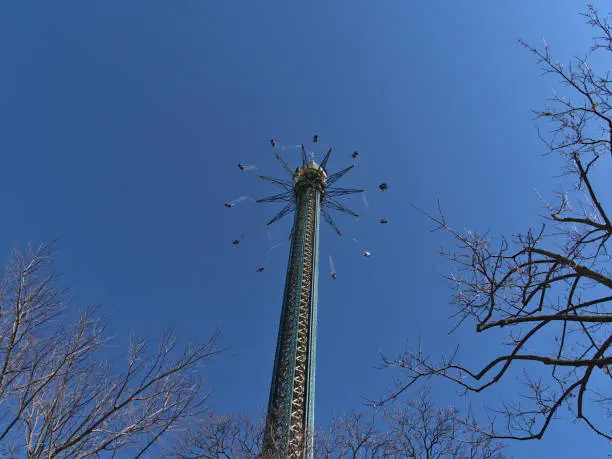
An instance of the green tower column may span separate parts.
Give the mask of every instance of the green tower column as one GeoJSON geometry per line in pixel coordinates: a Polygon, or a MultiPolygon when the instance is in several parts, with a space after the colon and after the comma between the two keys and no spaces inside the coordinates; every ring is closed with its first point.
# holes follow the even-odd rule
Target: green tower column
{"type": "Polygon", "coordinates": [[[318,272],[318,244],[321,203],[325,189],[325,172],[313,161],[304,167],[298,169],[294,176],[294,186],[295,212],[277,343],[264,440],[263,457],[288,457],[311,458],[313,454],[314,408],[314,389],[316,370],[317,294],[318,272]]]}
{"type": "Polygon", "coordinates": [[[282,188],[284,192],[257,200],[257,202],[285,202],[286,206],[269,221],[268,225],[295,211],[279,328],[264,436],[264,442],[261,456],[265,458],[304,458],[309,459],[313,457],[314,411],[314,395],[316,368],[317,302],[318,292],[318,250],[320,215],[341,236],[340,231],[329,214],[330,209],[354,216],[359,216],[338,201],[339,197],[362,192],[361,188],[339,188],[332,185],[354,167],[354,164],[328,176],[325,168],[333,149],[328,150],[320,166],[314,160],[314,156],[308,162],[305,149],[302,144],[302,166],[293,171],[277,152],[275,156],[287,173],[291,175],[292,181],[262,176],[261,178],[282,188]]]}

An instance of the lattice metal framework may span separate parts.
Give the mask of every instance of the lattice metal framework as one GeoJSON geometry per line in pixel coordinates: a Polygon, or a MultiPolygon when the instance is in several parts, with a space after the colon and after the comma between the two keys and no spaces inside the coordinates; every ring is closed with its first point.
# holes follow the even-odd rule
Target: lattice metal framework
{"type": "Polygon", "coordinates": [[[337,210],[354,216],[358,216],[338,202],[334,197],[364,191],[360,189],[343,189],[330,186],[349,171],[353,166],[328,176],[325,169],[332,150],[328,151],[320,165],[313,160],[307,161],[305,150],[302,145],[302,165],[292,172],[286,162],[275,152],[276,157],[286,171],[292,175],[292,181],[277,179],[261,176],[261,178],[283,188],[285,192],[256,201],[259,202],[286,202],[285,206],[268,224],[272,223],[295,210],[294,220],[291,235],[291,242],[270,394],[262,457],[278,457],[311,458],[313,450],[314,410],[314,391],[316,368],[316,348],[319,222],[321,213],[337,233],[341,234],[327,209],[337,210]]]}

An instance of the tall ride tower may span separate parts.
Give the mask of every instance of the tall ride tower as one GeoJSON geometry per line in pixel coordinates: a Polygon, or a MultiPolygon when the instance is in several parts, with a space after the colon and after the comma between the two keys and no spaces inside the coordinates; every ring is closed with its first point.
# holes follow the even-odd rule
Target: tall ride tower
{"type": "Polygon", "coordinates": [[[260,177],[286,189],[283,193],[261,199],[256,202],[287,202],[286,206],[270,221],[269,225],[295,210],[282,307],[264,438],[262,457],[280,457],[311,458],[313,453],[314,409],[314,396],[316,349],[319,223],[321,214],[337,233],[341,234],[327,210],[334,209],[354,216],[358,216],[338,202],[335,198],[344,195],[364,191],[360,189],[343,189],[330,186],[351,169],[352,165],[341,171],[328,176],[326,166],[332,150],[328,151],[320,165],[314,161],[314,156],[309,162],[302,144],[302,165],[293,172],[280,156],[275,153],[276,157],[292,177],[292,182],[262,176],[260,177]]]}

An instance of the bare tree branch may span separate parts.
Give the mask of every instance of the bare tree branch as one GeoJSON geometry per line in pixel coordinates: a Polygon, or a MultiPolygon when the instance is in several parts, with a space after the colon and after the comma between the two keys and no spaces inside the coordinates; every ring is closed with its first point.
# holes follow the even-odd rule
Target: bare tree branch
{"type": "Polygon", "coordinates": [[[571,190],[556,192],[558,203],[553,206],[541,196],[547,211],[541,228],[536,231],[530,229],[509,239],[502,236],[496,244],[487,234],[482,235],[472,232],[461,233],[448,225],[440,208],[438,216],[425,213],[439,228],[451,235],[458,244],[457,252],[442,253],[454,265],[454,272],[446,277],[454,289],[453,301],[460,322],[473,320],[477,333],[502,328],[509,331],[506,343],[510,350],[494,358],[477,371],[466,368],[455,355],[434,362],[421,351],[406,350],[396,359],[383,358],[383,366],[401,369],[403,376],[397,387],[378,402],[383,404],[395,399],[423,377],[438,376],[456,383],[467,392],[482,392],[508,375],[511,368],[524,373],[526,391],[523,402],[504,403],[496,413],[504,421],[502,432],[494,422],[485,433],[498,438],[527,439],[540,438],[563,406],[599,435],[612,440],[610,423],[602,427],[589,413],[600,407],[608,417],[612,411],[612,394],[593,391],[593,375],[598,374],[610,380],[612,361],[612,280],[609,245],[612,234],[612,226],[606,206],[610,203],[609,196],[601,195],[600,175],[594,169],[612,161],[612,89],[609,74],[597,75],[588,62],[596,52],[609,58],[612,48],[611,22],[590,5],[585,16],[596,33],[593,47],[587,57],[576,57],[567,68],[552,59],[547,43],[541,49],[521,42],[535,56],[547,75],[555,75],[570,96],[555,95],[545,110],[536,111],[536,116],[551,122],[552,130],[550,139],[544,139],[550,153],[561,154],[566,160],[566,177],[573,178],[571,190]],[[554,341],[542,337],[555,333],[554,341]]]}
{"type": "MultiPolygon", "coordinates": [[[[460,417],[458,411],[451,407],[444,409],[436,408],[427,390],[417,394],[416,400],[383,412],[371,411],[367,413],[353,411],[344,415],[336,416],[327,429],[316,430],[314,437],[314,457],[330,459],[343,458],[380,458],[403,457],[423,459],[446,458],[502,459],[504,445],[491,439],[477,431],[472,425],[472,415],[460,417]]],[[[245,416],[220,416],[212,412],[179,434],[175,443],[168,448],[167,456],[175,459],[226,458],[251,458],[260,457],[263,436],[264,422],[255,422],[245,416]]]]}
{"type": "Polygon", "coordinates": [[[202,413],[207,396],[195,371],[202,362],[219,352],[217,332],[208,342],[198,346],[188,345],[177,355],[177,337],[169,332],[164,335],[157,349],[152,349],[144,340],[132,339],[125,370],[119,370],[104,359],[103,348],[107,341],[103,336],[104,328],[94,309],[87,310],[71,321],[64,313],[68,305],[64,300],[64,291],[55,288],[56,276],[51,268],[51,251],[46,245],[25,254],[15,252],[0,286],[0,440],[2,457],[15,453],[32,458],[45,457],[89,457],[107,453],[136,456],[150,448],[162,436],[202,413]]]}

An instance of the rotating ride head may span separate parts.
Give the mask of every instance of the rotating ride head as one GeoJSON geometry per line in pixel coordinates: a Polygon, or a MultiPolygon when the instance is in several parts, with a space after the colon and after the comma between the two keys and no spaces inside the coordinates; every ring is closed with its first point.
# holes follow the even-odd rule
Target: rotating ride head
{"type": "Polygon", "coordinates": [[[297,168],[293,178],[293,182],[295,191],[298,192],[303,189],[309,187],[317,189],[322,192],[325,191],[327,175],[324,169],[313,160],[304,166],[297,168]]]}

